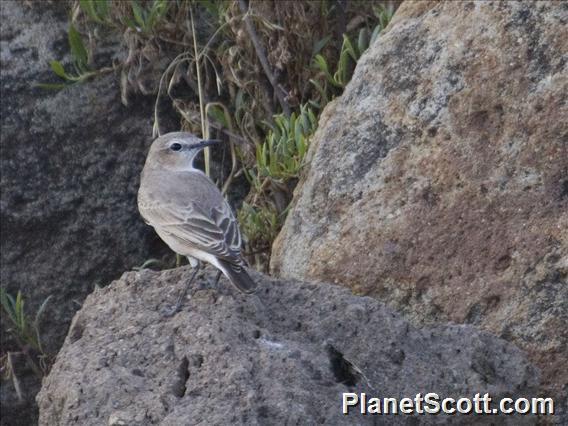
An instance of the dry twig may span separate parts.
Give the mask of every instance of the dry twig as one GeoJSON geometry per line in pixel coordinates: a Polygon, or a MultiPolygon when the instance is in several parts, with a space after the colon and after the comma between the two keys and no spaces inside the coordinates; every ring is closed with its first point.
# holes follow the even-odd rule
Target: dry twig
{"type": "Polygon", "coordinates": [[[249,9],[246,0],[239,0],[239,8],[243,14],[243,18],[245,25],[255,49],[256,54],[267,77],[273,88],[275,94],[279,102],[283,112],[286,116],[290,116],[291,113],[289,105],[285,99],[283,91],[280,87],[272,71],[268,62],[264,48],[261,44],[253,24],[248,13],[249,9]]]}

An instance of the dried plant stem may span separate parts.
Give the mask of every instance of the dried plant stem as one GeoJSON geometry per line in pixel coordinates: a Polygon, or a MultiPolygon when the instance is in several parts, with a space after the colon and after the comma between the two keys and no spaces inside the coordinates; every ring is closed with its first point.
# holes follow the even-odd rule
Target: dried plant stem
{"type": "MultiPolygon", "coordinates": [[[[237,167],[237,159],[234,144],[231,136],[229,136],[229,141],[231,157],[231,170],[223,186],[222,190],[222,194],[225,195],[234,177],[237,167]]],[[[229,112],[225,105],[220,102],[211,102],[206,105],[205,111],[207,116],[210,107],[216,106],[222,109],[224,113],[225,119],[229,128],[229,135],[233,134],[233,126],[230,113],[229,112]]]]}
{"type": "Polygon", "coordinates": [[[34,360],[32,354],[29,352],[31,351],[30,346],[23,342],[18,336],[14,336],[15,339],[18,346],[21,350],[20,354],[24,355],[25,358],[28,365],[37,376],[37,377],[41,378],[45,375],[37,364],[34,360]]]}
{"type": "Polygon", "coordinates": [[[255,206],[258,201],[258,197],[263,196],[265,190],[269,187],[271,183],[271,179],[267,178],[262,181],[262,183],[254,195],[252,201],[253,206],[254,204],[255,206]]]}
{"type": "Polygon", "coordinates": [[[236,141],[238,145],[239,144],[243,144],[247,142],[246,139],[231,131],[225,129],[219,124],[213,121],[209,123],[211,127],[230,137],[233,142],[236,141]]]}
{"type": "Polygon", "coordinates": [[[208,41],[204,46],[201,53],[200,52],[199,58],[201,58],[201,56],[205,55],[207,51],[208,51],[210,46],[221,32],[223,30],[235,21],[242,18],[239,16],[235,16],[231,18],[226,22],[221,25],[217,29],[213,34],[208,41]]]}
{"type": "Polygon", "coordinates": [[[290,116],[291,110],[277,81],[273,74],[267,59],[264,48],[261,44],[251,19],[248,13],[249,7],[246,0],[239,0],[239,7],[242,13],[246,28],[254,47],[256,54],[267,77],[272,86],[283,112],[286,116],[290,116]]]}
{"type": "Polygon", "coordinates": [[[158,109],[159,105],[159,101],[162,94],[163,88],[164,83],[167,77],[174,69],[178,65],[184,61],[188,61],[191,59],[191,55],[187,51],[177,56],[168,66],[162,75],[159,83],[158,92],[156,96],[156,100],[154,106],[154,113],[153,138],[160,136],[159,119],[158,109]]]}
{"type": "Polygon", "coordinates": [[[7,363],[15,390],[19,401],[23,401],[24,399],[19,380],[14,370],[14,362],[12,358],[12,352],[8,350],[7,355],[7,363]]]}
{"type": "MultiPolygon", "coordinates": [[[[209,139],[208,131],[208,127],[206,123],[205,111],[203,103],[203,91],[201,77],[200,62],[197,47],[197,42],[193,15],[191,7],[190,10],[190,17],[194,51],[195,62],[197,78],[199,102],[201,123],[202,133],[202,139],[209,139]]],[[[208,147],[204,149],[205,174],[210,177],[210,148],[208,147]]]]}

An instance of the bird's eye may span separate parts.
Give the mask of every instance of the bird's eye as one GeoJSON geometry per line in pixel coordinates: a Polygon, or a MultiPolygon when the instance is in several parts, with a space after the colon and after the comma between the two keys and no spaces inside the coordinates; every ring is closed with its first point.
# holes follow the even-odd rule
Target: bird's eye
{"type": "Polygon", "coordinates": [[[180,151],[182,147],[181,144],[177,143],[173,143],[170,147],[171,150],[176,151],[180,151]]]}

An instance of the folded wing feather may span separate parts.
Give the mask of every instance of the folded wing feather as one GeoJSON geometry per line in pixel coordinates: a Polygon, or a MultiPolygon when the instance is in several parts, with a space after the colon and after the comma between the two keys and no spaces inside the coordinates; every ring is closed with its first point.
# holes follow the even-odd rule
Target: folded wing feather
{"type": "Polygon", "coordinates": [[[195,183],[195,178],[191,182],[192,186],[179,187],[174,195],[165,191],[152,197],[152,201],[139,198],[139,207],[143,217],[151,225],[181,242],[199,250],[204,251],[238,266],[243,264],[240,254],[241,244],[241,238],[237,222],[229,205],[210,181],[203,181],[204,176],[195,183]],[[214,187],[216,192],[214,197],[203,198],[203,192],[208,189],[205,185],[214,187]]]}

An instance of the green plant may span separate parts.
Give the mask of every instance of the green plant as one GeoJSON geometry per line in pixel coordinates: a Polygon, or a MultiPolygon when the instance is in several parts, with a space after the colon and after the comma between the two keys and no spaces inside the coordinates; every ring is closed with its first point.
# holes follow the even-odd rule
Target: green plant
{"type": "Polygon", "coordinates": [[[109,25],[111,23],[110,16],[110,0],[79,0],[79,6],[82,11],[93,21],[99,24],[105,24],[109,25]]]}
{"type": "MultiPolygon", "coordinates": [[[[309,80],[319,94],[320,98],[320,103],[311,101],[312,105],[321,108],[332,98],[340,93],[351,79],[353,71],[358,60],[367,48],[376,40],[380,33],[388,24],[394,13],[389,9],[379,5],[373,8],[378,23],[369,35],[369,28],[364,27],[359,30],[356,43],[346,34],[343,34],[343,39],[336,66],[334,73],[332,70],[331,61],[327,59],[324,55],[318,53],[314,55],[313,66],[320,73],[320,78],[313,78],[309,80]]],[[[319,42],[314,49],[314,53],[322,49],[321,44],[325,45],[328,41],[325,39],[319,42]]]]}
{"type": "Polygon", "coordinates": [[[45,88],[58,89],[66,87],[68,85],[83,82],[97,75],[110,70],[111,69],[92,70],[88,64],[89,60],[89,55],[80,34],[71,23],[68,33],[68,42],[70,47],[72,62],[70,65],[71,71],[68,71],[62,63],[57,60],[53,60],[49,63],[52,70],[57,76],[66,81],[63,83],[40,83],[39,86],[45,88]]]}
{"type": "MultiPolygon", "coordinates": [[[[344,35],[336,71],[332,74],[327,61],[322,54],[317,54],[314,59],[314,67],[320,71],[324,76],[327,82],[335,87],[343,89],[350,78],[350,68],[358,59],[360,55],[360,52],[356,51],[349,37],[345,33],[344,35]]],[[[362,28],[361,33],[365,32],[362,28]]]]}
{"type": "Polygon", "coordinates": [[[0,288],[0,302],[3,309],[13,325],[13,331],[20,342],[25,345],[28,345],[39,352],[44,353],[41,343],[40,332],[40,322],[41,316],[45,310],[49,301],[51,300],[52,296],[47,297],[43,302],[36,313],[33,321],[25,314],[24,307],[25,302],[19,290],[15,298],[8,293],[2,288],[0,288]]]}
{"type": "Polygon", "coordinates": [[[144,6],[135,0],[130,1],[130,6],[132,11],[133,19],[129,17],[124,18],[125,23],[131,28],[142,33],[149,33],[154,31],[159,21],[163,19],[167,13],[170,5],[170,0],[155,0],[151,2],[143,2],[144,6]]]}
{"type": "Polygon", "coordinates": [[[274,123],[266,123],[270,129],[263,143],[256,146],[255,167],[242,169],[251,186],[249,195],[238,212],[239,223],[246,238],[248,256],[254,258],[257,268],[261,269],[266,268],[269,256],[270,247],[281,227],[287,213],[288,205],[286,201],[292,198],[289,189],[292,183],[298,178],[304,163],[310,140],[317,127],[317,117],[308,105],[302,105],[298,113],[293,112],[288,116],[281,114],[274,116],[274,123]],[[264,256],[259,255],[264,252],[264,256]]]}
{"type": "Polygon", "coordinates": [[[370,42],[373,43],[376,39],[382,30],[386,28],[390,22],[394,14],[394,9],[382,5],[378,5],[373,7],[373,11],[375,15],[379,22],[372,33],[370,42]]]}
{"type": "MultiPolygon", "coordinates": [[[[250,192],[239,214],[244,223],[243,232],[248,239],[247,252],[254,252],[261,247],[269,254],[271,243],[284,218],[294,185],[304,164],[310,138],[315,130],[318,116],[327,102],[339,95],[350,80],[357,61],[388,23],[393,11],[380,5],[381,1],[354,0],[347,2],[312,1],[296,2],[225,0],[124,0],[74,0],[69,38],[73,62],[71,72],[55,60],[50,66],[67,83],[81,82],[98,72],[89,68],[98,41],[109,35],[121,38],[126,51],[110,70],[120,70],[121,101],[126,104],[130,93],[155,94],[154,135],[160,135],[159,107],[166,97],[180,117],[180,128],[206,138],[225,135],[231,150],[231,171],[227,178],[214,176],[225,193],[235,178],[244,175],[250,184],[250,192]],[[89,38],[89,49],[85,48],[80,34],[89,38]],[[266,234],[262,239],[259,228],[266,234]]],[[[205,155],[206,174],[210,172],[210,157],[207,149],[205,155]]]]}
{"type": "MultiPolygon", "coordinates": [[[[120,23],[115,22],[112,17],[111,2],[107,0],[78,0],[78,9],[86,15],[89,19],[98,24],[119,28],[126,27],[144,36],[153,32],[166,15],[170,7],[170,2],[166,0],[155,0],[151,2],[140,2],[133,0],[127,2],[131,13],[124,13],[119,16],[120,23]]],[[[93,70],[89,64],[90,55],[84,43],[81,35],[72,20],[69,27],[68,38],[72,62],[66,67],[58,60],[50,60],[50,69],[65,82],[61,83],[42,83],[38,85],[43,88],[60,89],[72,84],[80,83],[100,74],[113,71],[115,67],[109,67],[93,70]]]]}
{"type": "Polygon", "coordinates": [[[304,161],[308,146],[309,139],[317,127],[317,118],[309,106],[301,105],[299,114],[293,111],[289,117],[280,114],[274,117],[274,124],[268,124],[271,128],[265,140],[256,150],[256,169],[259,176],[282,181],[293,178],[297,178],[304,161]]]}
{"type": "Polygon", "coordinates": [[[373,9],[378,22],[371,33],[367,26],[359,29],[355,43],[348,34],[343,34],[342,43],[334,69],[331,64],[335,61],[328,60],[322,52],[331,40],[331,36],[326,36],[315,43],[312,51],[313,67],[319,74],[309,80],[319,95],[319,100],[311,99],[299,108],[299,113],[293,112],[288,116],[283,114],[275,115],[272,123],[267,123],[270,129],[262,143],[256,145],[255,156],[255,164],[253,168],[245,168],[244,172],[251,186],[251,192],[248,197],[249,203],[244,203],[238,214],[241,225],[249,246],[249,251],[254,253],[263,248],[269,250],[272,242],[280,229],[286,214],[287,208],[279,209],[277,199],[288,198],[279,196],[278,192],[289,192],[290,183],[297,179],[304,162],[310,138],[317,128],[317,116],[310,106],[320,111],[330,99],[340,94],[350,80],[357,61],[368,47],[388,24],[392,16],[392,10],[378,6],[373,9]]]}
{"type": "Polygon", "coordinates": [[[284,219],[285,213],[279,213],[272,205],[257,206],[253,206],[244,201],[237,215],[241,230],[245,237],[246,243],[249,248],[247,255],[249,259],[253,259],[257,269],[261,269],[265,268],[267,263],[266,254],[269,250],[272,242],[276,237],[282,225],[284,219]]]}
{"type": "Polygon", "coordinates": [[[20,354],[24,355],[29,366],[35,373],[39,377],[43,377],[47,372],[49,367],[47,361],[48,357],[43,348],[41,342],[40,325],[41,317],[45,310],[52,296],[47,297],[38,309],[33,320],[26,314],[24,309],[25,301],[19,290],[15,298],[7,292],[4,288],[0,288],[0,304],[10,323],[11,327],[8,331],[14,338],[20,350],[19,352],[7,351],[3,356],[2,361],[2,368],[4,376],[11,377],[18,395],[21,396],[20,384],[14,369],[13,357],[20,354]]]}

